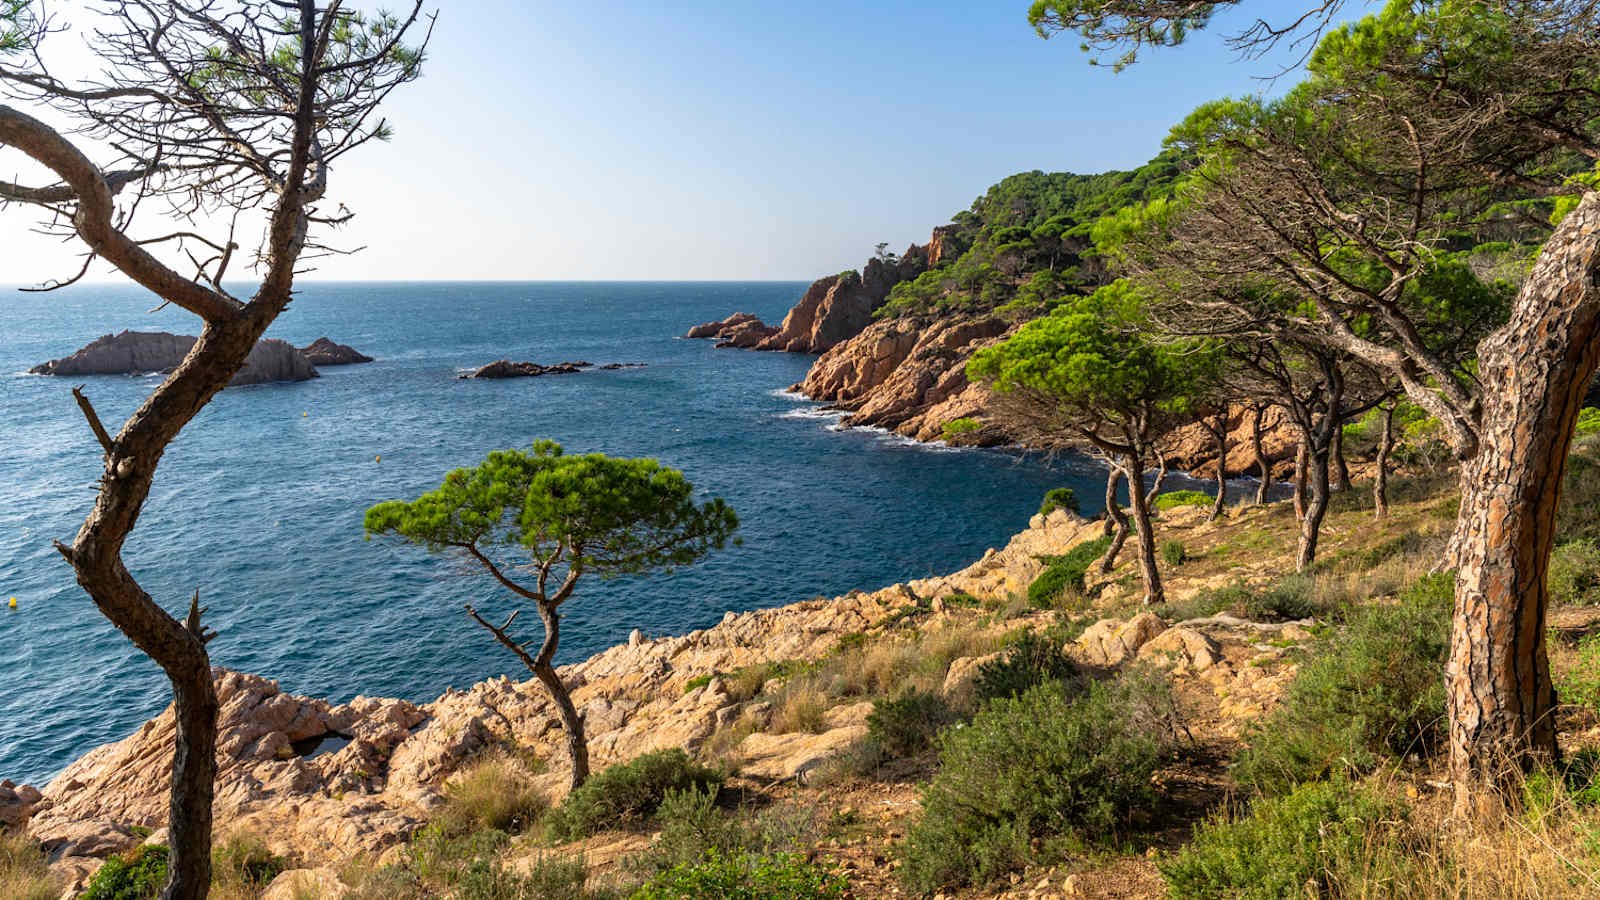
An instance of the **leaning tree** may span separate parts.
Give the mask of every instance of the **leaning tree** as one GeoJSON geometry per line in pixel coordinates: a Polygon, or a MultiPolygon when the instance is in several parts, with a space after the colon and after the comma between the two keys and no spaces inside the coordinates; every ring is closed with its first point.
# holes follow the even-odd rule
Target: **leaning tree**
{"type": "MultiPolygon", "coordinates": [[[[1330,34],[1311,61],[1332,111],[1289,142],[1279,142],[1271,160],[1289,165],[1276,183],[1299,209],[1322,208],[1315,230],[1362,249],[1391,275],[1377,290],[1314,264],[1303,251],[1288,258],[1316,296],[1336,301],[1322,317],[1328,333],[1399,380],[1411,400],[1440,419],[1461,462],[1462,503],[1448,558],[1457,570],[1452,652],[1446,673],[1451,723],[1451,768],[1458,811],[1467,812],[1483,786],[1504,789],[1517,770],[1557,756],[1554,692],[1543,637],[1548,598],[1546,581],[1559,490],[1579,408],[1600,357],[1600,193],[1579,169],[1600,158],[1600,6],[1584,0],[1394,2],[1380,13],[1330,34]],[[1476,364],[1465,376],[1432,367],[1439,358],[1409,334],[1397,299],[1414,270],[1405,259],[1425,259],[1435,250],[1426,233],[1439,182],[1467,174],[1489,189],[1517,188],[1529,199],[1565,194],[1551,219],[1556,223],[1500,325],[1477,346],[1476,364]],[[1410,182],[1414,191],[1364,202],[1360,193],[1330,194],[1324,174],[1365,156],[1362,151],[1325,170],[1294,155],[1326,137],[1386,160],[1390,187],[1410,182]],[[1371,342],[1337,311],[1339,301],[1369,302],[1386,339],[1371,342]]],[[[1079,28],[1125,50],[1181,41],[1186,28],[1203,27],[1216,3],[1170,3],[1165,0],[1059,0],[1035,5],[1057,14],[1042,27],[1079,28]]],[[[1259,195],[1253,215],[1265,221],[1284,195],[1259,195]]],[[[1327,257],[1322,239],[1288,235],[1327,257]]],[[[1321,27],[1334,0],[1306,13],[1321,27]]],[[[1473,192],[1473,182],[1459,181],[1455,197],[1473,192]]]]}
{"type": "Polygon", "coordinates": [[[209,891],[217,704],[197,593],[182,621],[149,595],[127,569],[121,552],[149,493],[161,456],[180,431],[233,376],[261,335],[290,302],[301,259],[322,246],[315,232],[348,219],[348,211],[324,211],[333,163],[359,146],[390,133],[375,111],[392,90],[418,76],[425,40],[406,44],[421,15],[420,2],[405,15],[365,14],[335,1],[320,7],[311,0],[113,0],[84,15],[89,48],[99,57],[99,74],[75,81],[51,69],[42,45],[65,28],[40,13],[41,5],[7,0],[0,4],[0,98],[34,108],[32,112],[0,103],[0,146],[29,159],[59,182],[33,185],[0,181],[0,203],[35,208],[45,229],[82,242],[85,259],[78,275],[48,285],[56,288],[81,278],[97,260],[202,322],[201,334],[187,356],[113,435],[103,426],[85,394],[72,392],[105,456],[95,504],[72,542],[55,544],[98,609],[165,672],[173,687],[177,737],[172,769],[169,827],[169,876],[162,898],[203,898],[209,891]],[[235,225],[254,210],[265,218],[259,244],[239,255],[235,225]],[[223,287],[237,254],[260,278],[248,297],[223,287]],[[181,252],[193,266],[182,270],[167,261],[181,252]],[[220,220],[220,234],[201,235],[220,220]]]}
{"type": "Polygon", "coordinates": [[[969,377],[991,384],[1002,399],[998,409],[1012,412],[1043,431],[1074,434],[1114,462],[1128,483],[1147,605],[1164,602],[1149,507],[1152,497],[1143,490],[1146,468],[1157,455],[1156,438],[1176,423],[1188,420],[1216,362],[1215,348],[1202,342],[1154,343],[1141,334],[1143,299],[1127,282],[1119,281],[1101,288],[1089,296],[1067,300],[1050,314],[1027,324],[1002,343],[979,351],[968,362],[969,377]]]}
{"type": "Polygon", "coordinates": [[[665,571],[694,563],[712,550],[722,548],[738,526],[737,517],[720,498],[696,505],[691,484],[680,472],[647,458],[619,459],[600,454],[568,455],[553,441],[540,441],[527,453],[514,450],[494,451],[479,465],[452,471],[438,488],[410,501],[387,501],[367,510],[364,525],[368,535],[392,535],[434,551],[453,554],[492,577],[502,589],[535,605],[545,633],[536,654],[510,634],[520,610],[513,610],[499,626],[484,618],[471,603],[464,606],[469,616],[513,653],[545,687],[557,707],[565,731],[574,790],[588,778],[589,766],[584,725],[553,662],[559,648],[561,607],[574,596],[580,577],[589,572],[601,578],[665,571]]]}

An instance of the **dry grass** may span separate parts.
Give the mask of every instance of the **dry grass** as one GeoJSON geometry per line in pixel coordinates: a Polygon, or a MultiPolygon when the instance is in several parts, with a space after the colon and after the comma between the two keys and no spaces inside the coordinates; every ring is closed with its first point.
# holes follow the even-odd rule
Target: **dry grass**
{"type": "Polygon", "coordinates": [[[828,706],[828,698],[805,678],[800,683],[791,685],[784,690],[776,701],[772,719],[768,731],[775,734],[800,732],[819,733],[825,730],[824,715],[828,706]]]}
{"type": "Polygon", "coordinates": [[[55,900],[60,891],[48,874],[45,859],[37,843],[25,834],[0,830],[0,896],[12,900],[55,900]]]}
{"type": "Polygon", "coordinates": [[[525,765],[515,757],[501,752],[495,752],[482,757],[461,771],[445,787],[446,802],[434,819],[450,834],[465,834],[488,828],[514,834],[525,830],[537,821],[548,807],[547,799],[535,789],[525,765]]]}

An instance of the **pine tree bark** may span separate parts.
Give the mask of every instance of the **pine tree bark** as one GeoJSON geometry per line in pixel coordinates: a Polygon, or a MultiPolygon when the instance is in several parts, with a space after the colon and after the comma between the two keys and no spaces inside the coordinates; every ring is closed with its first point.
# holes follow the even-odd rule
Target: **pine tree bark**
{"type": "Polygon", "coordinates": [[[1308,436],[1303,429],[1297,451],[1293,480],[1293,496],[1294,510],[1297,520],[1303,522],[1307,513],[1307,480],[1309,460],[1308,436]]]}
{"type": "MultiPolygon", "coordinates": [[[[1153,526],[1151,521],[1149,496],[1136,489],[1130,491],[1131,504],[1138,541],[1138,555],[1142,579],[1145,590],[1144,603],[1146,606],[1164,603],[1164,591],[1156,560],[1153,526]]],[[[1140,485],[1143,481],[1143,453],[1138,449],[1124,457],[1124,470],[1130,485],[1140,485]]]]}
{"type": "Polygon", "coordinates": [[[1541,252],[1514,303],[1510,321],[1480,344],[1479,373],[1484,385],[1480,452],[1462,467],[1462,505],[1457,524],[1458,567],[1451,654],[1446,673],[1450,726],[1450,764],[1457,814],[1471,813],[1477,799],[1501,798],[1513,773],[1558,756],[1553,717],[1555,697],[1543,635],[1548,601],[1546,578],[1562,478],[1576,419],[1588,381],[1600,364],[1600,194],[1589,193],[1558,227],[1541,252]]]}
{"type": "Polygon", "coordinates": [[[1251,436],[1253,453],[1260,477],[1255,500],[1255,505],[1263,505],[1267,503],[1271,477],[1271,469],[1264,453],[1262,441],[1262,422],[1266,406],[1256,405],[1253,411],[1251,436]]]}
{"type": "Polygon", "coordinates": [[[1114,569],[1117,559],[1129,536],[1130,526],[1128,518],[1121,507],[1116,494],[1116,486],[1122,475],[1119,467],[1113,463],[1107,480],[1106,521],[1107,532],[1113,538],[1099,565],[1100,574],[1108,574],[1114,569]]]}
{"type": "Polygon", "coordinates": [[[1330,457],[1331,461],[1330,482],[1331,491],[1341,492],[1350,489],[1350,480],[1348,464],[1344,452],[1343,429],[1341,423],[1335,422],[1333,427],[1330,457]]]}
{"type": "Polygon", "coordinates": [[[1384,408],[1384,423],[1376,458],[1376,473],[1373,490],[1375,516],[1381,520],[1388,516],[1388,499],[1387,492],[1389,468],[1389,462],[1393,447],[1393,418],[1396,404],[1391,403],[1384,408]]]}
{"type": "Polygon", "coordinates": [[[1297,571],[1303,572],[1315,563],[1320,533],[1320,528],[1326,513],[1330,497],[1330,465],[1331,449],[1326,443],[1310,448],[1307,469],[1307,479],[1309,483],[1309,497],[1306,503],[1305,513],[1300,523],[1301,528],[1297,559],[1297,571]]]}
{"type": "Polygon", "coordinates": [[[1225,411],[1218,415],[1215,427],[1211,429],[1217,443],[1217,477],[1218,485],[1215,501],[1207,521],[1214,521],[1221,517],[1226,507],[1227,499],[1226,464],[1228,448],[1227,417],[1225,411]]]}

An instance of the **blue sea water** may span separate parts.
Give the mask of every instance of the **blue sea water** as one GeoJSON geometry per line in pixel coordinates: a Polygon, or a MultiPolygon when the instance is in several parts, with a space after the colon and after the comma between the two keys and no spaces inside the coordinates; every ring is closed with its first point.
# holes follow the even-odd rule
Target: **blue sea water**
{"type": "MultiPolygon", "coordinates": [[[[311,283],[267,334],[302,345],[323,334],[378,358],[373,364],[325,369],[316,381],[227,389],[214,399],[168,450],[124,558],[151,595],[177,613],[197,589],[220,636],[211,646],[215,664],[277,678],[287,690],[343,701],[359,693],[422,700],[500,673],[523,677],[516,662],[464,616],[463,601],[503,615],[513,604],[486,580],[412,546],[362,538],[362,512],[378,500],[414,497],[491,450],[552,437],[571,451],[654,457],[685,472],[705,496],[723,496],[740,515],[742,543],[670,575],[584,583],[567,607],[559,662],[571,662],[624,639],[633,627],[659,636],[711,625],[726,611],[767,607],[954,570],[1024,527],[1045,489],[1071,484],[1092,512],[1103,477],[1089,461],[917,445],[882,432],[831,429],[837,418],[782,390],[803,378],[813,356],[720,350],[679,336],[691,325],[743,309],[776,322],[806,287],[793,283],[311,283]],[[644,368],[500,381],[457,380],[457,373],[499,358],[536,361],[643,362],[644,368]]],[[[149,312],[151,297],[134,288],[108,285],[0,297],[0,599],[17,597],[17,610],[0,609],[0,776],[41,782],[93,746],[123,737],[169,702],[164,676],[100,616],[50,542],[71,540],[93,501],[101,454],[69,393],[80,382],[112,432],[158,382],[158,376],[66,379],[23,375],[26,369],[122,328],[197,333],[197,322],[181,311],[149,312]]]]}

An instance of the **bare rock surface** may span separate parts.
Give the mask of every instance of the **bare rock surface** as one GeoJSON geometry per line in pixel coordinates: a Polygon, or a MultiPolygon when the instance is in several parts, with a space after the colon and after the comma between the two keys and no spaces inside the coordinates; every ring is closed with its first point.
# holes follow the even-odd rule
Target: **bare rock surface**
{"type": "Polygon", "coordinates": [[[372,357],[363,354],[348,345],[339,344],[324,335],[308,345],[299,349],[314,366],[335,366],[366,363],[374,361],[372,357]]]}
{"type": "Polygon", "coordinates": [[[860,272],[852,271],[825,277],[814,282],[786,316],[776,333],[762,340],[756,349],[809,353],[823,353],[857,335],[872,322],[873,313],[882,306],[895,284],[915,277],[927,269],[927,250],[912,244],[904,254],[893,260],[874,258],[868,261],[860,272]]]}
{"type": "Polygon", "coordinates": [[[12,829],[24,826],[33,813],[35,805],[43,798],[39,791],[30,785],[17,785],[9,780],[2,780],[0,784],[0,827],[12,829]]]}
{"type": "Polygon", "coordinates": [[[1078,645],[1088,663],[1101,666],[1115,666],[1135,656],[1143,646],[1167,630],[1167,624],[1158,616],[1150,612],[1142,612],[1126,622],[1115,619],[1103,619],[1090,626],[1078,639],[1078,645]]]}
{"type": "Polygon", "coordinates": [[[751,349],[778,331],[775,327],[767,325],[752,313],[736,312],[723,320],[704,323],[691,328],[685,336],[689,338],[710,338],[719,341],[716,346],[751,349]]]}
{"type": "MultiPolygon", "coordinates": [[[[182,362],[196,341],[195,337],[159,332],[135,332],[126,330],[114,335],[104,335],[69,356],[36,366],[29,370],[31,374],[64,376],[161,373],[170,372],[182,362]]],[[[258,342],[248,355],[244,365],[229,382],[229,387],[283,381],[303,381],[318,377],[315,367],[303,353],[282,340],[267,338],[258,342]]]]}

